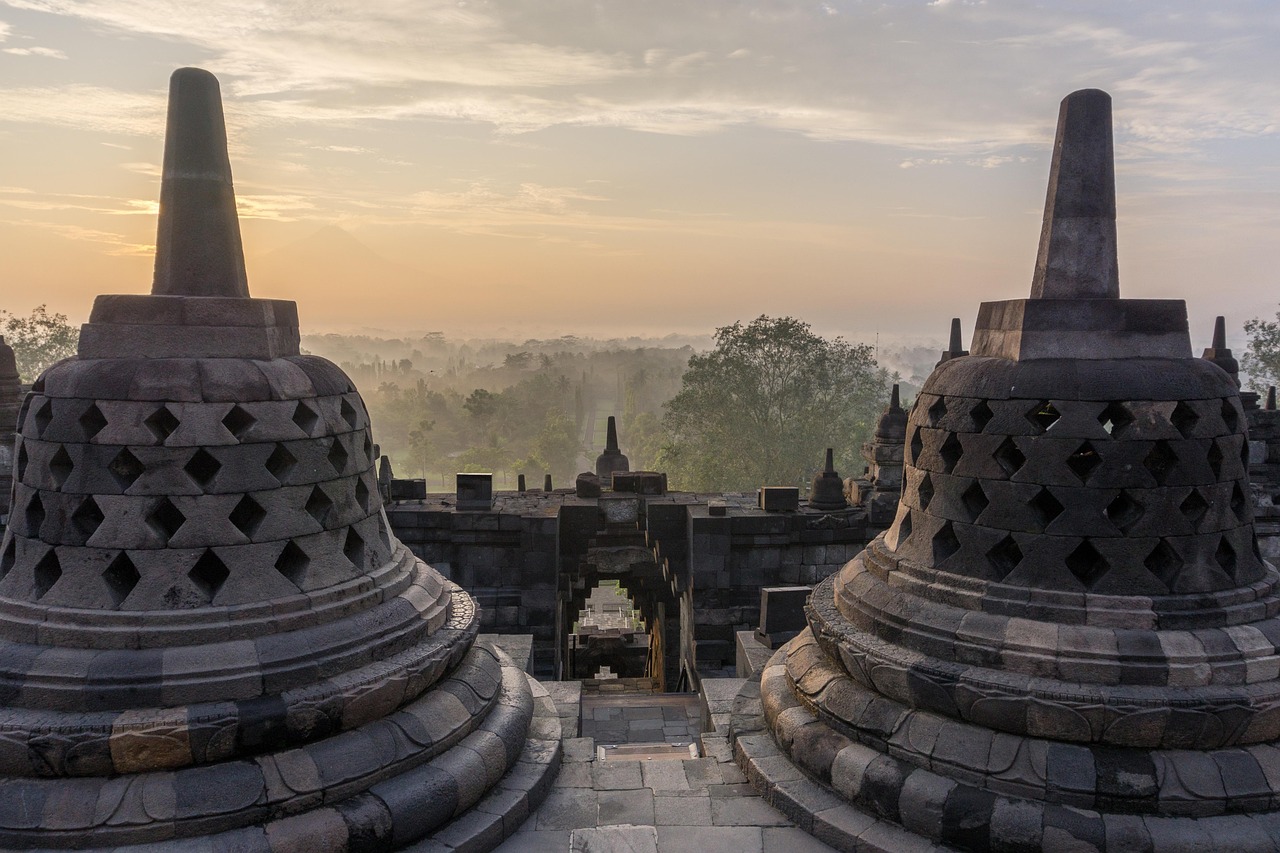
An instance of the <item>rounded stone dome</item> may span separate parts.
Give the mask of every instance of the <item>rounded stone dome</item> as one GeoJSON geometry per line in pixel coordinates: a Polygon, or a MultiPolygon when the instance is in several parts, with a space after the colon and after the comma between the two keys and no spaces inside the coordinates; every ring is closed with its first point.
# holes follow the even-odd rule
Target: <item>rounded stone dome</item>
{"type": "Polygon", "coordinates": [[[1011,587],[1068,593],[1156,596],[1216,593],[1256,583],[1266,573],[1254,539],[1248,482],[1246,426],[1235,385],[1223,371],[1203,359],[1011,360],[970,355],[942,363],[927,381],[908,419],[902,504],[886,542],[893,554],[928,568],[1011,587]]]}

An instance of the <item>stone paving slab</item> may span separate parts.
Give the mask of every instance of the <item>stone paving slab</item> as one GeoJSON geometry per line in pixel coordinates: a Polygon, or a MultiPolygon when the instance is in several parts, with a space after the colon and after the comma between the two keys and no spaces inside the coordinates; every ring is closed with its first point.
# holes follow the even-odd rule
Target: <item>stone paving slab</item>
{"type": "Polygon", "coordinates": [[[705,711],[702,699],[694,694],[651,694],[641,697],[630,695],[596,695],[580,696],[580,734],[595,738],[600,744],[673,743],[695,743],[704,728],[705,711]]]}
{"type": "Polygon", "coordinates": [[[547,797],[518,831],[497,848],[495,853],[541,853],[545,851],[593,853],[720,853],[765,853],[770,850],[791,853],[830,853],[832,848],[803,831],[770,804],[750,785],[735,761],[726,736],[704,732],[701,740],[706,756],[698,759],[598,760],[593,737],[567,737],[562,741],[563,765],[547,797]]]}
{"type": "Polygon", "coordinates": [[[654,827],[645,825],[619,825],[587,829],[576,830],[571,834],[570,849],[571,853],[658,853],[657,834],[654,827]]]}

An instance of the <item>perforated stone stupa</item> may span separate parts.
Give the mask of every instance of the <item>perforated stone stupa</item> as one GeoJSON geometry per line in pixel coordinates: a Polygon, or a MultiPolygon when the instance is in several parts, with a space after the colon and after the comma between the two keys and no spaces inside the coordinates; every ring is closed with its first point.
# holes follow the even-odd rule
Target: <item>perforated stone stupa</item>
{"type": "Polygon", "coordinates": [[[908,418],[904,491],[893,526],[811,595],[808,630],[779,652],[763,672],[758,701],[744,691],[735,723],[738,753],[751,778],[804,827],[841,849],[889,850],[1274,850],[1280,841],[1280,603],[1277,571],[1259,556],[1252,522],[1245,420],[1234,380],[1209,360],[1192,357],[1183,301],[1119,298],[1109,95],[1086,89],[1063,100],[1031,298],[982,304],[969,355],[945,359],[927,380],[908,418]]]}
{"type": "Polygon", "coordinates": [[[547,696],[500,652],[478,642],[474,600],[408,551],[389,531],[379,495],[368,415],[350,380],[329,361],[299,354],[296,304],[248,296],[217,81],[205,71],[181,68],[171,80],[154,288],[150,296],[99,296],[81,335],[78,357],[54,366],[38,379],[22,407],[16,454],[15,510],[0,555],[0,848],[137,849],[175,851],[391,850],[434,836],[439,849],[491,847],[522,820],[559,761],[558,724],[547,696]]]}
{"type": "Polygon", "coordinates": [[[21,385],[14,351],[0,335],[0,521],[7,521],[12,484],[14,433],[21,396],[21,385]]]}

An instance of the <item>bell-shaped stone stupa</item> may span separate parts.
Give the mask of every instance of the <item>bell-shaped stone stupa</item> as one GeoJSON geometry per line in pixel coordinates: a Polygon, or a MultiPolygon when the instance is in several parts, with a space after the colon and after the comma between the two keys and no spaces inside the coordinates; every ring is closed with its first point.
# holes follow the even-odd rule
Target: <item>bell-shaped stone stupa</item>
{"type": "Polygon", "coordinates": [[[604,450],[597,458],[595,466],[595,473],[605,485],[610,484],[613,472],[626,472],[630,471],[628,457],[621,452],[619,444],[615,416],[609,416],[607,420],[606,446],[604,450]]]}
{"type": "Polygon", "coordinates": [[[180,69],[171,81],[153,294],[99,297],[81,335],[78,357],[55,365],[39,378],[22,406],[17,448],[14,516],[0,549],[0,847],[187,851],[392,850],[432,835],[450,843],[501,840],[507,815],[559,759],[555,743],[527,740],[532,717],[554,713],[543,694],[502,653],[477,643],[477,613],[472,598],[413,555],[390,533],[379,496],[368,415],[350,380],[329,361],[299,354],[296,304],[248,296],[217,80],[199,69],[180,69]]]}
{"type": "Polygon", "coordinates": [[[749,775],[801,824],[843,849],[1082,850],[1270,849],[1280,836],[1280,596],[1280,575],[1259,556],[1249,496],[1245,419],[1234,380],[1209,361],[1192,356],[1183,301],[1120,299],[1116,257],[1110,97],[1088,89],[1063,100],[1031,298],[982,304],[970,355],[944,360],[927,380],[908,418],[903,493],[893,525],[836,575],[817,586],[809,602],[809,629],[777,654],[763,672],[758,718],[744,694],[736,741],[749,775]]]}
{"type": "Polygon", "coordinates": [[[0,517],[7,521],[10,508],[9,504],[12,487],[12,473],[14,465],[13,449],[15,437],[15,430],[21,397],[21,384],[14,351],[0,335],[0,517]]]}
{"type": "Polygon", "coordinates": [[[844,490],[844,482],[834,467],[834,448],[826,448],[824,469],[813,477],[808,504],[812,509],[824,511],[833,511],[845,509],[848,505],[844,490]]]}

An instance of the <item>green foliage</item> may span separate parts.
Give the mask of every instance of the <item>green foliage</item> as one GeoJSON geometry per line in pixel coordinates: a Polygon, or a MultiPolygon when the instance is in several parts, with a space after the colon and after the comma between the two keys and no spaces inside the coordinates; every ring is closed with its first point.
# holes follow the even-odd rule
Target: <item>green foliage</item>
{"type": "Polygon", "coordinates": [[[22,382],[31,383],[53,363],[75,355],[78,343],[79,329],[69,323],[66,315],[59,313],[49,313],[43,304],[34,309],[29,317],[20,317],[0,308],[0,332],[14,351],[17,365],[22,382]]]}
{"type": "Polygon", "coordinates": [[[1280,312],[1277,312],[1276,321],[1271,321],[1254,318],[1246,322],[1244,327],[1248,340],[1247,348],[1240,360],[1241,372],[1248,374],[1248,387],[1258,393],[1265,393],[1268,386],[1280,385],[1280,312]]]}
{"type": "Polygon", "coordinates": [[[517,473],[524,473],[530,485],[539,485],[547,472],[561,486],[572,484],[575,474],[590,469],[602,446],[604,417],[619,413],[624,452],[631,454],[634,467],[639,459],[654,459],[663,439],[659,419],[663,403],[676,393],[691,349],[688,345],[641,346],[641,339],[605,341],[571,338],[518,341],[481,340],[451,341],[434,332],[420,338],[394,339],[334,335],[310,336],[304,341],[310,350],[338,362],[360,389],[370,413],[375,438],[399,477],[426,477],[431,491],[452,490],[455,471],[493,471],[497,488],[514,488],[517,473]]]}
{"type": "Polygon", "coordinates": [[[854,470],[856,450],[869,433],[886,397],[887,372],[877,367],[869,346],[821,338],[799,319],[760,317],[745,326],[741,322],[716,330],[716,347],[709,353],[691,356],[680,392],[667,403],[663,425],[669,437],[658,462],[676,488],[699,491],[745,491],[764,485],[801,485],[821,464],[826,446],[836,448],[839,467],[846,472],[854,470]]]}

